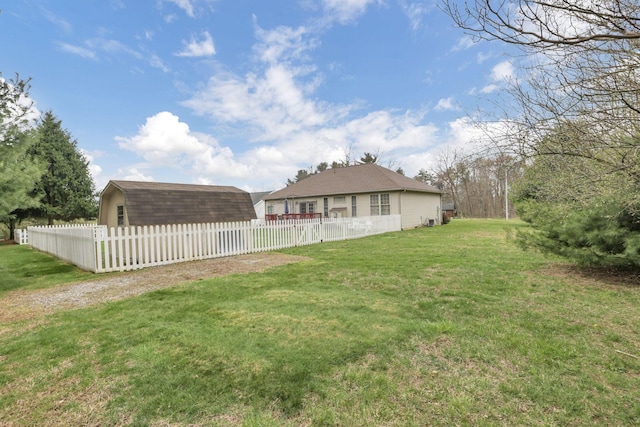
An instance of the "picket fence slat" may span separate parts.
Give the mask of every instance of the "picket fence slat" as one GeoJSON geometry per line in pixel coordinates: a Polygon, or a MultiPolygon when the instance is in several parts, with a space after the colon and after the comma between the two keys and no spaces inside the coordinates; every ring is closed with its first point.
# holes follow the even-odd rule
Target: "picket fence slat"
{"type": "Polygon", "coordinates": [[[356,218],[312,219],[269,221],[258,221],[200,224],[177,224],[148,226],[107,228],[106,226],[88,225],[29,227],[25,233],[31,246],[74,264],[83,269],[98,273],[131,270],[172,263],[259,252],[331,241],[352,239],[377,234],[401,230],[401,220],[399,215],[356,218]]]}

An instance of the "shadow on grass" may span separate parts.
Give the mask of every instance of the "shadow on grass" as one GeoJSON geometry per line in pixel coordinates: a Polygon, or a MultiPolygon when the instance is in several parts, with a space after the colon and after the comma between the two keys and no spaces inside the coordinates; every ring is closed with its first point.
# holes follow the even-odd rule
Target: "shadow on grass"
{"type": "Polygon", "coordinates": [[[68,264],[49,255],[37,251],[25,246],[13,245],[1,245],[0,251],[0,294],[17,289],[36,289],[79,280],[94,274],[79,269],[75,266],[68,264]]]}

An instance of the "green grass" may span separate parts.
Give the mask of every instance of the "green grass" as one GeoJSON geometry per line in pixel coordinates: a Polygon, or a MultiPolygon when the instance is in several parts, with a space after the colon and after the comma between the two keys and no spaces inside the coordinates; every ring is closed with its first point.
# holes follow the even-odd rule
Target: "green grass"
{"type": "MultiPolygon", "coordinates": [[[[185,284],[93,308],[57,313],[29,331],[8,324],[0,335],[0,420],[18,425],[174,425],[313,426],[586,425],[638,425],[640,415],[640,287],[625,282],[586,277],[556,261],[520,251],[505,238],[507,229],[522,224],[514,221],[454,220],[450,225],[391,233],[364,239],[300,247],[282,252],[308,256],[310,261],[278,267],[260,274],[237,275],[185,284]]],[[[65,271],[48,275],[47,282],[64,281],[65,271]]],[[[2,275],[14,281],[12,268],[5,268],[2,275]]],[[[24,270],[17,278],[28,277],[24,270]]]]}
{"type": "Polygon", "coordinates": [[[0,245],[0,297],[7,292],[19,289],[29,290],[50,287],[55,285],[95,278],[95,274],[80,270],[74,266],[32,249],[28,246],[10,245],[0,245]]]}

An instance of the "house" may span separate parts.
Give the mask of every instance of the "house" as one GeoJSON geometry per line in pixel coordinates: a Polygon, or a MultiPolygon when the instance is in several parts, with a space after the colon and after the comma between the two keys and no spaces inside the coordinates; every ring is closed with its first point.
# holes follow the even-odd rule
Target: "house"
{"type": "Polygon", "coordinates": [[[294,214],[304,216],[314,214],[323,217],[358,217],[382,215],[401,215],[403,229],[427,225],[440,224],[441,214],[441,190],[400,174],[376,164],[363,164],[340,168],[334,168],[315,174],[264,197],[267,212],[266,216],[269,220],[275,215],[294,214]]]}
{"type": "Polygon", "coordinates": [[[265,217],[265,206],[264,197],[271,193],[271,191],[266,191],[264,192],[254,192],[250,194],[256,215],[257,218],[260,219],[265,217]]]}
{"type": "Polygon", "coordinates": [[[111,180],[100,194],[99,214],[98,223],[109,227],[177,224],[210,223],[240,221],[246,221],[257,218],[249,193],[235,187],[147,182],[111,180]]]}

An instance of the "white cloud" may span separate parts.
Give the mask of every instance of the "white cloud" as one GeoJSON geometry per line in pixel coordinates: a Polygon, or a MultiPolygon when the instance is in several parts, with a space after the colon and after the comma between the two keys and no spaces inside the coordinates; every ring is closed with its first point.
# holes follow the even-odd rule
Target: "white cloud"
{"type": "Polygon", "coordinates": [[[93,50],[86,48],[61,42],[56,42],[57,45],[62,51],[85,58],[92,59],[96,59],[96,54],[93,50]]]}
{"type": "Polygon", "coordinates": [[[68,21],[64,19],[59,17],[52,12],[44,8],[40,8],[43,14],[47,20],[61,29],[64,33],[68,34],[72,33],[73,29],[72,25],[68,21]]]}
{"type": "MultiPolygon", "coordinates": [[[[203,3],[211,5],[216,1],[214,0],[163,0],[166,2],[172,3],[177,6],[185,12],[188,17],[192,18],[196,18],[196,5],[199,3],[203,3]]],[[[173,17],[171,20],[175,19],[175,15],[169,15],[173,17]]]]}
{"type": "Polygon", "coordinates": [[[479,52],[476,57],[477,63],[480,64],[481,64],[487,60],[495,56],[491,53],[489,53],[479,52]]]}
{"type": "Polygon", "coordinates": [[[499,86],[495,84],[490,84],[486,86],[485,86],[481,89],[481,93],[486,94],[487,94],[491,93],[500,89],[500,86],[499,86]]]}
{"type": "MultiPolygon", "coordinates": [[[[498,90],[507,82],[515,77],[515,68],[511,61],[504,61],[497,64],[493,67],[489,76],[491,83],[488,84],[480,89],[481,94],[489,94],[498,90]]],[[[475,90],[471,93],[475,92],[475,90]]]]}
{"type": "Polygon", "coordinates": [[[118,175],[124,177],[121,179],[132,181],[139,181],[150,182],[154,181],[154,177],[150,175],[146,175],[135,167],[130,167],[132,168],[120,169],[118,171],[118,175]]]}
{"type": "MultiPolygon", "coordinates": [[[[79,147],[79,151],[89,163],[88,166],[89,172],[95,185],[97,190],[100,190],[104,187],[103,182],[101,175],[102,171],[102,167],[95,163],[95,158],[103,153],[97,152],[90,152],[79,147]]],[[[104,183],[106,186],[106,181],[104,183]]]]}
{"type": "Polygon", "coordinates": [[[253,49],[260,61],[268,63],[275,63],[283,61],[295,61],[308,60],[307,52],[317,47],[319,43],[309,28],[302,26],[295,28],[284,26],[280,26],[272,30],[265,30],[258,26],[256,17],[254,15],[254,21],[255,33],[258,40],[253,49]]]}
{"type": "Polygon", "coordinates": [[[166,73],[170,71],[169,67],[165,65],[161,58],[154,54],[152,54],[149,58],[149,63],[152,67],[157,68],[161,70],[166,73]]]}
{"type": "Polygon", "coordinates": [[[437,111],[455,110],[459,110],[459,108],[455,103],[455,101],[452,96],[447,98],[443,98],[439,100],[437,104],[434,108],[437,111]]]}
{"type": "Polygon", "coordinates": [[[104,38],[105,37],[97,37],[92,39],[87,40],[85,43],[90,49],[95,50],[100,50],[112,55],[126,54],[138,59],[143,59],[143,55],[138,51],[117,40],[104,38]]]}
{"type": "Polygon", "coordinates": [[[514,67],[511,61],[503,61],[494,66],[491,73],[491,78],[495,81],[503,81],[512,79],[515,73],[514,67]]]}
{"type": "Polygon", "coordinates": [[[243,77],[230,74],[211,77],[206,89],[197,94],[191,99],[182,104],[193,109],[196,114],[208,116],[219,122],[235,123],[244,122],[260,132],[256,140],[274,140],[309,127],[317,126],[329,120],[328,114],[322,106],[306,98],[304,89],[296,81],[298,71],[281,64],[266,68],[263,77],[250,73],[243,77]]]}
{"type": "Polygon", "coordinates": [[[423,25],[423,21],[424,17],[428,14],[430,8],[426,4],[425,2],[418,1],[408,2],[405,0],[399,0],[399,4],[402,10],[408,18],[410,22],[410,26],[413,31],[417,31],[421,29],[423,25]]]}
{"type": "Polygon", "coordinates": [[[193,4],[191,0],[164,0],[174,4],[180,8],[183,9],[187,16],[191,17],[195,17],[194,12],[194,8],[193,4]]]}
{"type": "Polygon", "coordinates": [[[180,121],[179,117],[169,112],[164,111],[147,118],[145,124],[140,127],[137,134],[132,137],[116,137],[119,147],[136,153],[148,163],[149,167],[164,168],[168,167],[190,172],[192,176],[205,178],[210,175],[217,175],[227,177],[247,177],[251,172],[247,166],[240,164],[234,160],[233,154],[229,148],[220,146],[215,138],[207,135],[191,132],[187,124],[180,121]]]}
{"type": "MultiPolygon", "coordinates": [[[[210,119],[217,129],[235,139],[240,138],[257,145],[247,151],[234,153],[215,144],[203,144],[212,148],[214,154],[203,151],[200,158],[192,162],[199,168],[210,172],[229,169],[228,164],[233,164],[239,176],[247,176],[263,185],[263,189],[279,188],[299,169],[315,166],[322,161],[329,162],[343,160],[348,151],[354,159],[366,152],[382,153],[395,159],[414,151],[426,150],[436,145],[438,130],[436,126],[426,121],[426,109],[418,111],[383,109],[357,114],[363,110],[363,101],[356,100],[346,104],[333,104],[319,100],[316,93],[323,83],[323,76],[312,62],[311,54],[318,45],[318,28],[306,27],[280,27],[269,31],[261,29],[255,24],[254,67],[243,75],[222,70],[215,72],[204,86],[182,103],[196,114],[210,119]]],[[[373,1],[356,1],[338,2],[324,1],[324,7],[336,11],[341,10],[343,17],[354,17],[373,1]]],[[[442,101],[441,108],[453,106],[453,100],[442,101]]],[[[198,141],[203,142],[205,137],[198,134],[198,141]]]]}
{"type": "Polygon", "coordinates": [[[365,12],[368,6],[375,3],[382,4],[381,0],[322,0],[322,6],[328,18],[332,21],[337,21],[342,24],[352,22],[365,12]]]}
{"type": "Polygon", "coordinates": [[[202,34],[204,39],[197,40],[195,36],[192,36],[191,40],[188,42],[183,41],[184,46],[183,50],[175,54],[176,56],[187,57],[196,57],[213,56],[216,52],[213,40],[209,33],[206,31],[202,34]]]}
{"type": "Polygon", "coordinates": [[[451,50],[454,52],[467,50],[468,49],[474,46],[477,42],[473,40],[472,36],[466,35],[462,37],[461,37],[451,50]]]}

